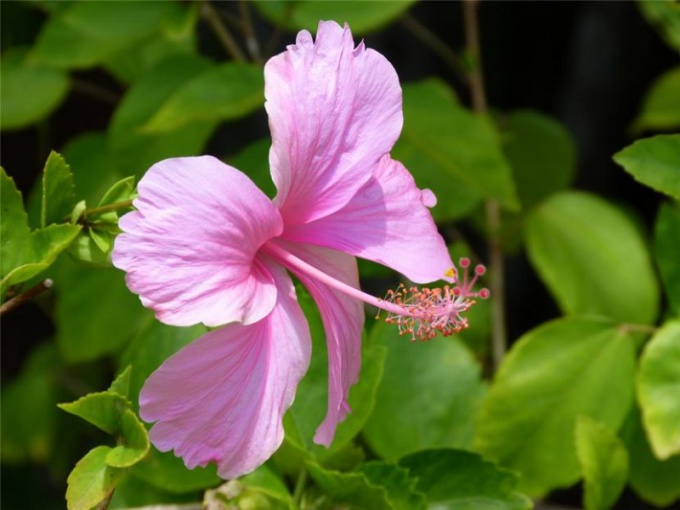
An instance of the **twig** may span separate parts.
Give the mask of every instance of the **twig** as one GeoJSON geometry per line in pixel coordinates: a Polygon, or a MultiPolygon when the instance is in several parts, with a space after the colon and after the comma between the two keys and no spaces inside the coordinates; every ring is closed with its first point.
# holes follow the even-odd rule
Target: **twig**
{"type": "Polygon", "coordinates": [[[74,78],[71,78],[71,86],[75,91],[110,104],[117,104],[121,98],[117,94],[94,84],[74,78]]]}
{"type": "Polygon", "coordinates": [[[245,38],[246,46],[253,61],[261,64],[262,60],[260,48],[255,32],[253,28],[252,21],[249,10],[248,2],[245,0],[239,0],[239,10],[241,15],[243,34],[244,32],[245,38]]]}
{"type": "Polygon", "coordinates": [[[272,55],[276,48],[283,33],[283,27],[286,26],[292,14],[294,6],[294,2],[287,2],[284,8],[284,12],[280,23],[275,24],[274,32],[273,33],[265,47],[264,58],[268,57],[272,55]]]}
{"type": "Polygon", "coordinates": [[[219,14],[209,0],[201,0],[201,15],[208,23],[219,40],[227,51],[235,60],[243,62],[246,61],[246,58],[225,26],[222,22],[219,14]]]}
{"type": "Polygon", "coordinates": [[[87,218],[88,216],[92,216],[122,209],[130,208],[133,204],[133,200],[125,200],[123,201],[117,202],[97,207],[86,209],[81,213],[81,218],[87,218]]]}
{"type": "Polygon", "coordinates": [[[46,279],[22,293],[11,298],[0,306],[0,316],[18,307],[40,295],[52,287],[53,283],[51,279],[46,279]]]}
{"type": "MultiPolygon", "coordinates": [[[[488,231],[488,244],[490,272],[490,278],[492,330],[492,345],[493,367],[497,369],[505,354],[507,347],[506,327],[504,262],[500,237],[501,217],[500,206],[496,200],[490,199],[486,201],[486,212],[488,231]]],[[[487,103],[483,79],[481,53],[479,35],[478,15],[479,0],[464,0],[463,5],[465,36],[467,50],[472,60],[472,66],[468,73],[468,80],[471,93],[471,98],[474,111],[481,115],[487,114],[487,103]]]]}
{"type": "Polygon", "coordinates": [[[401,19],[402,24],[451,67],[462,80],[467,80],[467,75],[465,68],[457,54],[441,39],[433,32],[410,14],[406,12],[401,19]]]}

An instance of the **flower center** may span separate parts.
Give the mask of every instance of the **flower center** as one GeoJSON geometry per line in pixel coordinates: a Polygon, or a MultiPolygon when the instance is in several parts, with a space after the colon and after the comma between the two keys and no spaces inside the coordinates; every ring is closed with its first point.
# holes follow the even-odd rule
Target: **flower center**
{"type": "MultiPolygon", "coordinates": [[[[300,271],[343,293],[387,312],[386,322],[398,326],[400,334],[411,334],[413,340],[431,340],[440,333],[446,337],[468,327],[468,320],[461,315],[476,303],[475,298],[487,299],[490,294],[486,288],[476,291],[473,288],[479,277],[485,273],[485,266],[476,265],[472,279],[468,275],[470,260],[462,257],[458,263],[463,270],[463,279],[454,286],[447,285],[442,288],[430,288],[406,287],[402,284],[395,291],[389,291],[385,299],[377,298],[336,279],[289,252],[285,248],[271,241],[262,248],[285,267],[296,271],[300,271]]],[[[451,277],[456,273],[452,267],[443,276],[451,277]]]]}

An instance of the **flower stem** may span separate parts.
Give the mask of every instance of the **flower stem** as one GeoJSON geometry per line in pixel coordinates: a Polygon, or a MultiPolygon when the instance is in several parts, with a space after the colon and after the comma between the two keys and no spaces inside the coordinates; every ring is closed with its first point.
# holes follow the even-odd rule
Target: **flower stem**
{"type": "MultiPolygon", "coordinates": [[[[488,234],[488,244],[490,275],[490,290],[493,298],[491,302],[492,312],[492,357],[494,370],[498,368],[505,354],[507,348],[505,302],[504,262],[500,238],[501,216],[500,206],[496,200],[488,199],[486,203],[486,211],[488,234]]],[[[472,61],[472,66],[468,73],[468,81],[470,89],[473,109],[479,115],[487,115],[487,102],[483,78],[478,17],[479,0],[463,0],[464,26],[467,51],[472,61]]]]}
{"type": "Polygon", "coordinates": [[[297,478],[294,489],[293,498],[294,503],[299,507],[300,505],[304,489],[306,485],[307,479],[307,470],[303,467],[300,471],[297,478]]]}
{"type": "Polygon", "coordinates": [[[117,202],[97,207],[87,209],[81,214],[81,218],[87,218],[88,216],[92,216],[122,209],[130,208],[133,204],[133,200],[125,200],[123,201],[117,202]]]}
{"type": "Polygon", "coordinates": [[[210,26],[215,34],[229,54],[237,61],[244,62],[247,60],[245,56],[237,45],[235,40],[222,22],[218,11],[213,6],[210,0],[201,0],[201,14],[202,16],[210,26]]]}
{"type": "Polygon", "coordinates": [[[0,306],[0,315],[4,314],[20,306],[48,290],[53,284],[52,280],[46,279],[22,293],[11,298],[0,306]]]}

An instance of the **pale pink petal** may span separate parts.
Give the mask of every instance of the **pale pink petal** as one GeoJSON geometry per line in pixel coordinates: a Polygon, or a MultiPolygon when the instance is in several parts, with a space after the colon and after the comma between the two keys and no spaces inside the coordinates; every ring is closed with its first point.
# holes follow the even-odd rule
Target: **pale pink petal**
{"type": "Polygon", "coordinates": [[[282,220],[275,206],[244,174],[212,157],[205,156],[192,158],[178,158],[161,161],[150,168],[139,183],[139,197],[133,202],[136,210],[122,217],[119,224],[124,233],[118,236],[112,256],[114,265],[127,272],[126,279],[128,288],[139,295],[143,304],[154,310],[158,319],[170,325],[190,325],[202,322],[210,327],[236,321],[248,324],[259,320],[270,312],[276,301],[276,288],[269,272],[254,257],[262,244],[282,231],[282,220]]]}
{"type": "Polygon", "coordinates": [[[273,143],[269,156],[272,176],[278,190],[277,203],[287,224],[305,223],[332,213],[345,205],[362,185],[368,181],[379,158],[390,151],[399,135],[402,125],[401,90],[396,72],[390,63],[380,54],[364,47],[363,42],[355,48],[349,26],[343,28],[334,22],[320,22],[315,43],[308,31],[301,31],[297,37],[297,43],[288,47],[287,51],[269,60],[265,67],[265,97],[273,143]]]}
{"type": "MultiPolygon", "coordinates": [[[[329,446],[333,439],[337,423],[343,420],[350,410],[347,401],[350,387],[357,382],[361,365],[361,342],[365,314],[361,302],[337,291],[293,268],[289,268],[307,289],[317,304],[324,326],[328,348],[329,373],[328,388],[328,408],[326,417],[317,430],[314,439],[316,443],[329,446]]],[[[355,288],[359,288],[358,272],[355,258],[340,252],[312,246],[295,245],[291,243],[279,242],[286,250],[325,273],[355,288]]]]}
{"type": "Polygon", "coordinates": [[[311,341],[307,322],[297,302],[291,280],[280,267],[265,261],[279,288],[277,304],[266,318],[252,325],[230,324],[204,335],[167,360],[146,382],[140,395],[140,414],[145,421],[156,422],[150,432],[151,441],[161,451],[175,450],[189,469],[215,462],[220,476],[226,479],[235,478],[254,470],[269,458],[281,444],[283,437],[282,417],[293,401],[296,387],[309,366],[311,341]]]}
{"type": "Polygon", "coordinates": [[[448,250],[432,218],[428,206],[437,202],[431,191],[418,189],[410,174],[402,164],[386,155],[380,161],[373,176],[346,206],[331,215],[304,225],[286,226],[283,236],[287,240],[321,245],[374,261],[392,268],[418,283],[426,283],[441,279],[450,279],[451,273],[447,273],[453,266],[448,250]]]}

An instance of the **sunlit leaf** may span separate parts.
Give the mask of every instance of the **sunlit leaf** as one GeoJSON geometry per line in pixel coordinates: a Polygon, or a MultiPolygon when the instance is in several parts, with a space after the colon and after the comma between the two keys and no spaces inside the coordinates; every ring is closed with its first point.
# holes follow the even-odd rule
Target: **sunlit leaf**
{"type": "Polygon", "coordinates": [[[129,406],[127,399],[114,392],[108,391],[104,392],[90,393],[73,402],[58,405],[62,410],[79,417],[85,420],[111,435],[116,435],[120,433],[121,425],[121,416],[129,406]]]}
{"type": "Polygon", "coordinates": [[[651,88],[646,95],[640,112],[634,123],[634,128],[637,130],[651,129],[656,130],[665,130],[680,127],[680,67],[676,67],[666,72],[656,79],[651,88]]]}
{"type": "Polygon", "coordinates": [[[638,140],[631,145],[614,155],[614,160],[641,183],[677,199],[680,199],[680,134],[673,135],[660,135],[644,139],[638,140]]]}
{"type": "Polygon", "coordinates": [[[585,482],[584,506],[586,510],[606,510],[612,507],[622,492],[627,481],[628,469],[628,454],[621,440],[608,428],[586,416],[580,416],[577,421],[576,428],[576,446],[577,454],[585,482]]]}
{"type": "Polygon", "coordinates": [[[633,334],[609,321],[572,317],[549,322],[527,333],[515,343],[497,373],[480,413],[475,444],[477,450],[521,474],[520,488],[532,496],[540,496],[555,488],[568,486],[578,481],[580,470],[574,445],[574,429],[578,416],[587,415],[613,430],[618,430],[633,403],[633,382],[635,363],[635,350],[633,334]]]}
{"type": "Polygon", "coordinates": [[[67,506],[68,510],[90,510],[108,497],[125,475],[125,470],[107,466],[105,460],[111,448],[107,446],[100,446],[93,449],[78,462],[68,478],[68,487],[66,493],[67,506]]]}
{"type": "Polygon", "coordinates": [[[0,73],[2,77],[2,86],[0,90],[0,129],[4,130],[21,128],[34,123],[48,116],[64,100],[69,88],[68,76],[60,71],[26,63],[26,50],[10,49],[2,54],[0,68],[0,73]]]}
{"type": "Polygon", "coordinates": [[[650,323],[656,318],[658,311],[658,286],[644,239],[629,217],[613,205],[594,195],[573,191],[565,191],[552,196],[528,215],[526,225],[526,243],[530,260],[564,312],[568,314],[602,315],[625,322],[650,323]]]}

